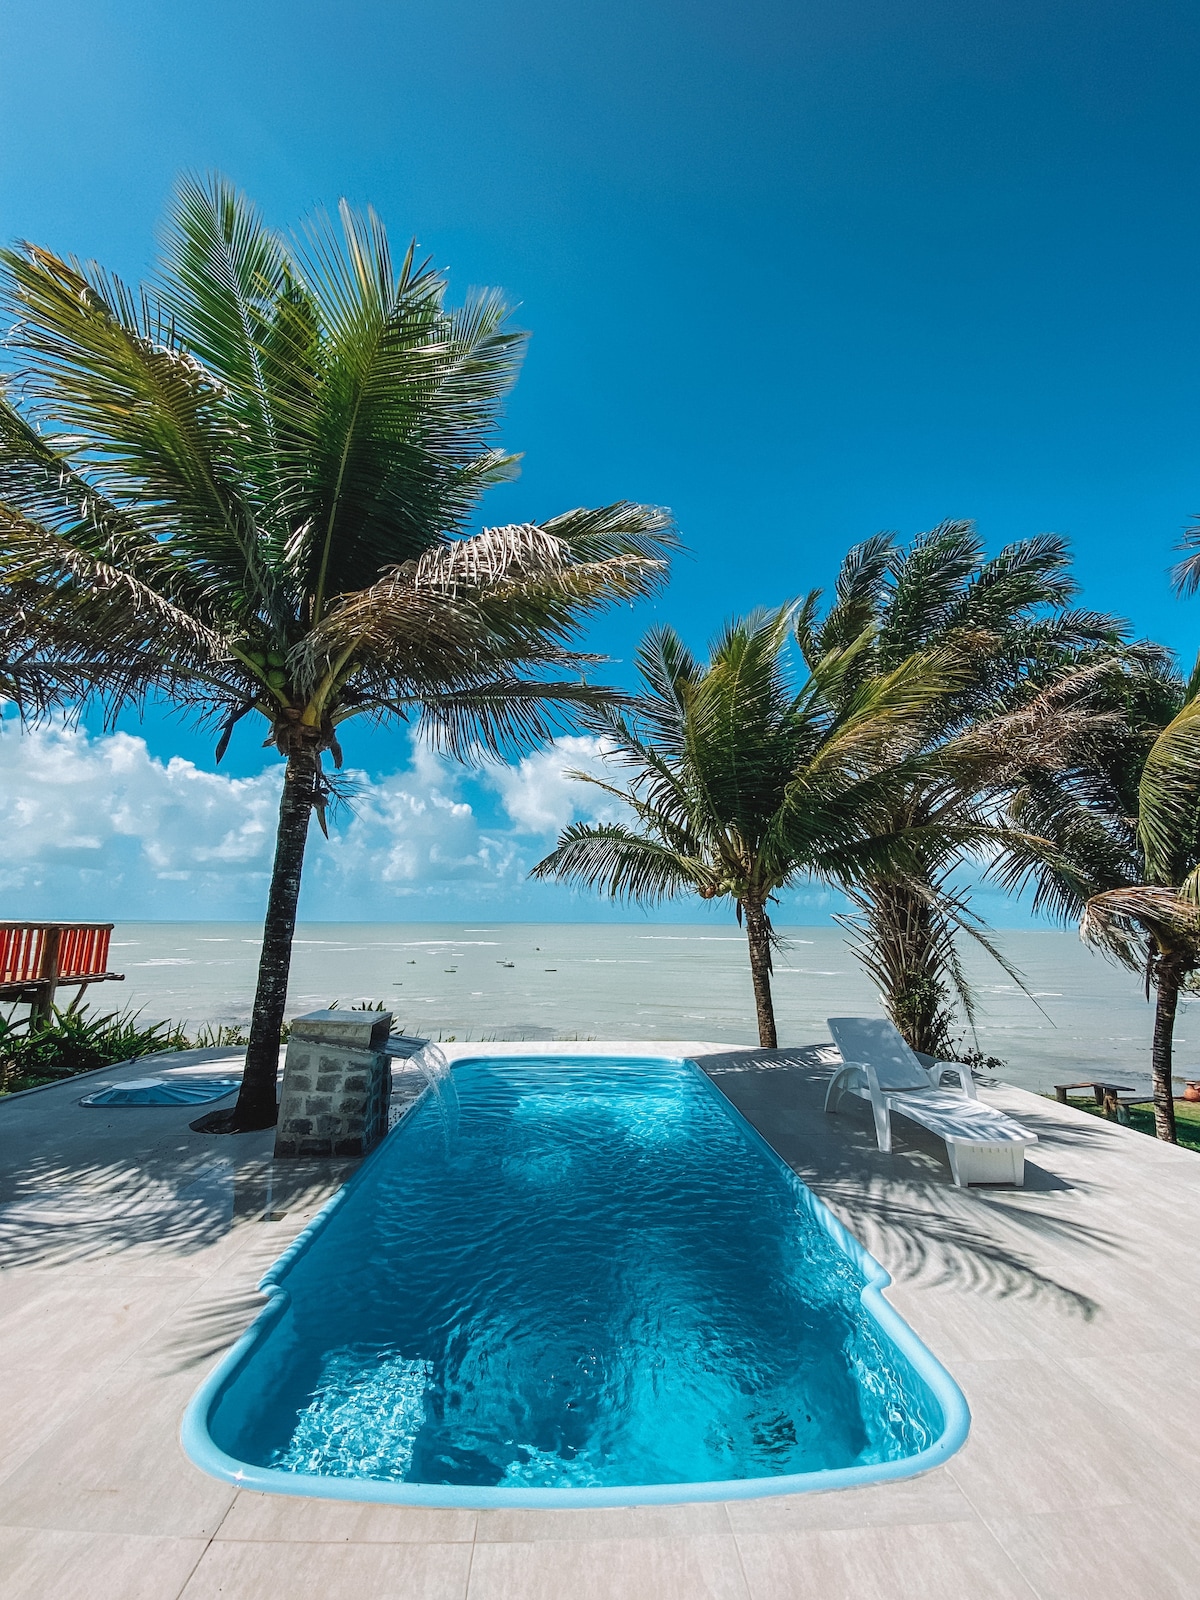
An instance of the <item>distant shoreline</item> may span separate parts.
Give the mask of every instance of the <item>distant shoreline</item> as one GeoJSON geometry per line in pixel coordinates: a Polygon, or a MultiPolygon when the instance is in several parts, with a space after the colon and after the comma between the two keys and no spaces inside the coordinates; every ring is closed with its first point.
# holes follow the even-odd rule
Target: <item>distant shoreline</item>
{"type": "MultiPolygon", "coordinates": [[[[734,922],[517,922],[481,915],[468,921],[302,922],[297,929],[288,1013],[365,1000],[383,1001],[406,1031],[434,1039],[698,1038],[744,1046],[757,1038],[744,940],[734,922]]],[[[1042,928],[1002,931],[1000,941],[1034,997],[1029,998],[977,948],[962,952],[979,1000],[978,1048],[1006,1063],[1001,1076],[1042,1093],[1093,1072],[1138,1089],[1148,1080],[1152,1014],[1137,978],[1084,948],[1073,932],[1042,928]]],[[[96,987],[87,997],[94,1007],[139,1010],[145,1019],[178,1021],[194,1031],[204,1024],[242,1025],[249,1019],[261,933],[255,921],[120,921],[114,932],[110,963],[126,982],[96,987]]],[[[836,926],[789,923],[773,980],[782,1044],[799,1046],[827,1040],[826,1016],[877,1013],[879,997],[836,926]]],[[[1181,1009],[1176,1071],[1189,1076],[1200,1059],[1200,1030],[1193,1002],[1181,1009]]],[[[975,1046],[964,1027],[964,1049],[975,1046]]]]}

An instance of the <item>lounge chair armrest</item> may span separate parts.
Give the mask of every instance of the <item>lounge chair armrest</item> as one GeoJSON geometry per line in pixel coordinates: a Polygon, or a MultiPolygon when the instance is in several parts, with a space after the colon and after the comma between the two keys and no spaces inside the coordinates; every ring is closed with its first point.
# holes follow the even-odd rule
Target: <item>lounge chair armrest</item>
{"type": "Polygon", "coordinates": [[[835,1111],[843,1091],[854,1091],[863,1078],[862,1067],[855,1063],[844,1064],[837,1069],[828,1086],[825,1102],[825,1111],[829,1112],[832,1107],[835,1111]]]}
{"type": "Polygon", "coordinates": [[[840,1080],[849,1088],[858,1079],[858,1087],[867,1089],[869,1093],[878,1098],[883,1094],[880,1084],[876,1067],[869,1061],[862,1062],[845,1062],[835,1075],[834,1083],[840,1080]]]}
{"type": "Polygon", "coordinates": [[[957,1078],[965,1095],[973,1100],[978,1098],[976,1085],[970,1068],[962,1063],[942,1061],[936,1061],[931,1073],[935,1086],[941,1085],[944,1074],[948,1073],[957,1078]]]}

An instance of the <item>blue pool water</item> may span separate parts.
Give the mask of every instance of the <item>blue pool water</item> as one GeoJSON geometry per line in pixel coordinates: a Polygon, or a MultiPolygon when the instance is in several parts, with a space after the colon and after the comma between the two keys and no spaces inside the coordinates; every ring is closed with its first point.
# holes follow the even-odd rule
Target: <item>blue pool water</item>
{"type": "Polygon", "coordinates": [[[698,1498],[703,1492],[759,1493],[885,1476],[933,1464],[962,1442],[966,1409],[956,1388],[877,1292],[885,1277],[695,1066],[684,1062],[540,1058],[463,1062],[411,1111],[322,1218],[267,1277],[271,1306],[199,1395],[185,1427],[185,1443],[201,1465],[242,1482],[282,1491],[476,1504],[698,1498]]]}

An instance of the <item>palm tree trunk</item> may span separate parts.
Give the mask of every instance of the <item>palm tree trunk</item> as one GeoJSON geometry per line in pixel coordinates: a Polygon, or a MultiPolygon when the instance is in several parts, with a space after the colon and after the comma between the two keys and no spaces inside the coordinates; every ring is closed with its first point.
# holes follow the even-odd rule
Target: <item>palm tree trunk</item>
{"type": "Polygon", "coordinates": [[[1156,1137],[1175,1144],[1177,1139],[1172,1077],[1173,1055],[1173,1035],[1181,978],[1180,972],[1175,962],[1168,957],[1158,962],[1155,977],[1157,993],[1152,1052],[1154,1112],[1156,1137]]]}
{"type": "Polygon", "coordinates": [[[299,748],[288,756],[280,807],[277,841],[265,921],[256,992],[242,1087],[232,1116],[233,1132],[272,1127],[277,1121],[276,1085],[281,1028],[284,1018],[292,947],[305,848],[320,757],[312,748],[299,748]]]}
{"type": "Polygon", "coordinates": [[[947,988],[932,906],[924,896],[905,884],[873,884],[863,891],[860,903],[866,906],[865,927],[862,943],[868,969],[881,985],[887,1014],[913,1050],[944,1058],[952,1052],[952,1013],[947,1003],[947,988]]]}
{"type": "Polygon", "coordinates": [[[755,999],[760,1047],[773,1049],[777,1047],[777,1036],[770,980],[772,965],[769,932],[769,921],[764,906],[744,901],[743,906],[748,940],[750,963],[755,999]]]}

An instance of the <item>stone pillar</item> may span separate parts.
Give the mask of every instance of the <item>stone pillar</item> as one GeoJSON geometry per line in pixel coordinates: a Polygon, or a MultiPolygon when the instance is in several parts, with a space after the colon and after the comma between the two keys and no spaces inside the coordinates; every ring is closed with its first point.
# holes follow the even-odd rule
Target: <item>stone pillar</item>
{"type": "Polygon", "coordinates": [[[298,1018],[290,1025],[274,1154],[276,1158],[311,1157],[354,1157],[366,1154],[386,1131],[391,1087],[391,1060],[385,1049],[392,1021],[392,1013],[320,1010],[298,1018]]]}

